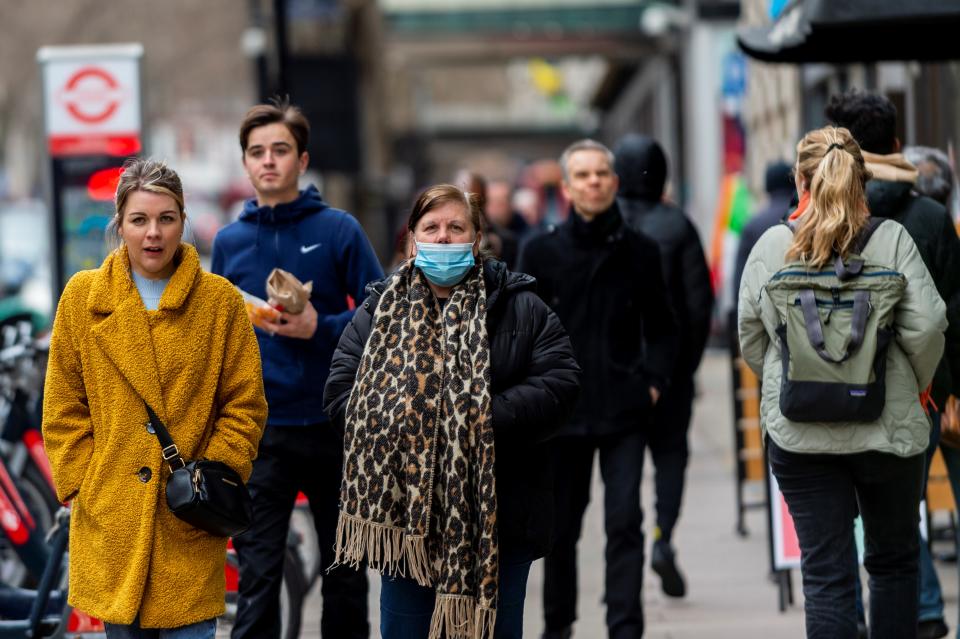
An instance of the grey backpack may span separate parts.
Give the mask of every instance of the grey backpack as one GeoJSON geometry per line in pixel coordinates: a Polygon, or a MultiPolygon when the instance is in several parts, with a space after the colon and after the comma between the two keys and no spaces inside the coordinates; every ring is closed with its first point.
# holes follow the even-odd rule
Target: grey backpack
{"type": "Polygon", "coordinates": [[[886,352],[894,336],[893,323],[895,307],[903,295],[906,285],[906,277],[887,265],[872,263],[860,255],[884,219],[871,217],[857,238],[846,261],[837,256],[832,264],[817,270],[797,261],[784,265],[764,287],[778,310],[780,322],[777,332],[780,343],[782,366],[780,405],[781,413],[790,420],[804,422],[873,422],[881,416],[885,401],[886,352]]]}

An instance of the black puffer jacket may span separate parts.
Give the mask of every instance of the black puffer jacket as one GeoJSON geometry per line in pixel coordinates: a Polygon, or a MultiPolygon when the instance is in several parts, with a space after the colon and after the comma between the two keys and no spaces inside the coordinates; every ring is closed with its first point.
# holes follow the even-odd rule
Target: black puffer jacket
{"type": "Polygon", "coordinates": [[[673,372],[676,359],[677,328],[661,272],[660,259],[656,243],[626,226],[616,203],[589,223],[572,211],[564,224],[530,240],[521,255],[519,269],[537,278],[539,294],[557,314],[570,336],[577,358],[584,372],[581,388],[581,399],[570,421],[561,431],[561,435],[607,435],[635,429],[651,416],[650,386],[665,388],[673,372]]]}
{"type": "MultiPolygon", "coordinates": [[[[503,561],[510,563],[531,560],[544,556],[549,551],[553,538],[553,472],[548,439],[560,428],[572,410],[578,394],[580,371],[567,335],[556,316],[535,294],[535,281],[529,276],[510,272],[501,261],[484,260],[484,276],[487,292],[487,327],[491,354],[492,406],[495,435],[496,477],[498,504],[498,531],[503,561]]],[[[346,406],[371,328],[373,315],[390,277],[367,286],[368,296],[344,332],[334,355],[324,395],[325,408],[333,423],[343,430],[346,406]]]]}
{"type": "Polygon", "coordinates": [[[615,169],[620,181],[619,200],[620,209],[630,227],[654,240],[659,248],[663,275],[676,317],[680,338],[673,376],[676,380],[691,379],[699,365],[709,334],[712,310],[714,299],[709,271],[698,232],[683,210],[662,200],[667,173],[666,158],[658,143],[650,137],[633,134],[627,136],[617,145],[615,169]]]}
{"type": "Polygon", "coordinates": [[[935,283],[941,297],[947,306],[948,325],[944,355],[933,381],[932,398],[941,409],[949,392],[960,396],[960,243],[953,223],[945,208],[934,200],[914,193],[910,183],[881,180],[870,180],[867,185],[868,205],[871,215],[893,219],[903,225],[915,243],[922,258],[935,283]]]}

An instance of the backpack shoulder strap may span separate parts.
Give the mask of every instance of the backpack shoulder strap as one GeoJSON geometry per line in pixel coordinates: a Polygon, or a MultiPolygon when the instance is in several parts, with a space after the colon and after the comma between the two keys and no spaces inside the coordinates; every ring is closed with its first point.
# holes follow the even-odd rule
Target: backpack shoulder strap
{"type": "Polygon", "coordinates": [[[862,228],[854,242],[852,249],[854,253],[859,254],[864,250],[873,234],[876,230],[887,218],[871,216],[868,217],[866,225],[862,228]]]}
{"type": "Polygon", "coordinates": [[[846,265],[839,255],[836,256],[834,263],[835,272],[837,276],[842,282],[857,276],[861,273],[863,267],[864,261],[860,255],[867,245],[874,232],[887,218],[869,216],[866,225],[861,229],[854,241],[851,252],[859,257],[848,261],[846,265]]]}

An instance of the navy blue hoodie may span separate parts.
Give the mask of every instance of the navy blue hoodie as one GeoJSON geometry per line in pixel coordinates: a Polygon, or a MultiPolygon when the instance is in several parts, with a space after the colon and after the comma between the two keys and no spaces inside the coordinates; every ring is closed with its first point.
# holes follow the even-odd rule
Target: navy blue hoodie
{"type": "Polygon", "coordinates": [[[383,271],[365,234],[356,219],[344,211],[330,207],[323,201],[317,189],[311,184],[291,203],[259,207],[255,199],[247,201],[239,219],[221,229],[214,240],[211,269],[248,293],[266,299],[266,279],[275,266],[293,274],[303,282],[313,281],[313,288],[310,300],[318,314],[318,327],[312,339],[306,340],[271,335],[257,328],[256,333],[260,347],[266,396],[269,408],[268,426],[300,426],[327,421],[322,399],[332,357],[341,334],[353,315],[350,300],[361,303],[367,283],[383,278],[383,271]]]}

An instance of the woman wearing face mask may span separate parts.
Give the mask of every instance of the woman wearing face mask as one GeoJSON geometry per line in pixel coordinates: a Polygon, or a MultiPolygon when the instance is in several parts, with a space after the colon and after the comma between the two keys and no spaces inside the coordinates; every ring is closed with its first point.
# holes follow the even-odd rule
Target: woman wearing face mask
{"type": "Polygon", "coordinates": [[[194,527],[175,517],[167,506],[164,490],[171,470],[164,461],[159,440],[148,426],[147,403],[165,424],[183,458],[222,461],[246,479],[250,473],[266,416],[258,346],[240,294],[224,279],[202,271],[195,247],[181,242],[185,219],[183,192],[178,175],[159,161],[135,159],[126,163],[116,191],[116,213],[107,233],[119,244],[98,269],[79,272],[69,280],[58,305],[51,340],[43,410],[43,435],[60,501],[73,501],[70,537],[69,604],[105,621],[107,639],[213,639],[216,617],[224,613],[224,565],[227,540],[194,527]]]}
{"type": "Polygon", "coordinates": [[[369,287],[370,294],[340,339],[326,387],[325,404],[334,423],[345,428],[345,464],[336,548],[337,562],[358,567],[365,563],[383,573],[381,596],[381,633],[384,639],[521,638],[524,594],[530,563],[547,552],[552,534],[552,478],[543,441],[564,422],[577,396],[579,372],[569,340],[556,317],[536,296],[532,277],[507,271],[503,263],[480,256],[480,213],[476,198],[451,185],[439,185],[422,192],[409,218],[410,256],[393,274],[369,287]]]}

